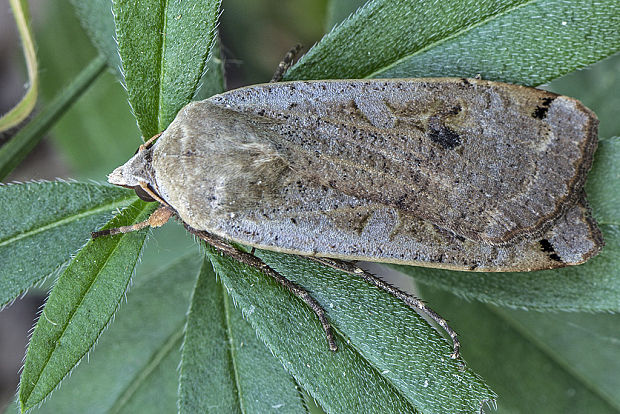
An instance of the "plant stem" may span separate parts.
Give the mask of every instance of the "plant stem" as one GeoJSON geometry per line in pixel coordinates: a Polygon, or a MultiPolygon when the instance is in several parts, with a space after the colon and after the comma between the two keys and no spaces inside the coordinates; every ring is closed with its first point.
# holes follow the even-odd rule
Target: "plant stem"
{"type": "Polygon", "coordinates": [[[71,83],[53,98],[46,107],[42,110],[6,143],[0,149],[0,180],[4,179],[35,147],[45,134],[55,123],[87,89],[104,69],[106,65],[105,58],[100,55],[95,58],[73,79],[71,83]]]}

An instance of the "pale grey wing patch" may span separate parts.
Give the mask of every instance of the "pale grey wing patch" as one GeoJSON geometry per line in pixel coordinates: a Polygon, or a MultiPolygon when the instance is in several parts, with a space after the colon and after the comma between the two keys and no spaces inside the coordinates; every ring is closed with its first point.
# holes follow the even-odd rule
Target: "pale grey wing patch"
{"type": "Polygon", "coordinates": [[[559,217],[574,206],[582,197],[582,188],[591,165],[597,142],[596,136],[598,122],[594,114],[578,102],[571,98],[560,96],[553,99],[541,98],[546,103],[544,114],[546,122],[543,126],[547,129],[547,136],[555,138],[546,140],[542,146],[536,146],[536,141],[528,141],[527,145],[533,145],[536,150],[535,154],[544,154],[542,156],[523,161],[536,165],[533,176],[525,177],[527,183],[523,187],[529,189],[506,199],[505,208],[494,212],[495,225],[488,234],[499,234],[506,229],[505,223],[515,223],[515,226],[525,226],[530,223],[531,230],[521,234],[530,238],[535,238],[545,233],[559,217]],[[546,155],[553,152],[553,158],[546,155]]]}
{"type": "Polygon", "coordinates": [[[603,236],[594,219],[592,218],[590,208],[585,198],[585,194],[582,190],[578,202],[556,221],[554,225],[544,236],[541,242],[551,259],[573,264],[581,264],[597,254],[604,246],[603,236]]]}
{"type": "Polygon", "coordinates": [[[342,110],[348,107],[354,110],[351,112],[359,114],[358,116],[363,117],[366,122],[377,128],[386,129],[395,128],[398,122],[398,117],[390,107],[384,103],[383,98],[376,99],[372,96],[358,96],[348,103],[341,105],[342,110]]]}
{"type": "MultiPolygon", "coordinates": [[[[589,164],[593,147],[581,152],[565,152],[565,147],[590,140],[592,134],[587,132],[576,137],[577,143],[570,142],[573,135],[550,133],[549,123],[553,116],[555,94],[508,85],[500,88],[489,82],[470,80],[459,84],[449,80],[385,81],[356,81],[302,82],[253,86],[214,97],[213,102],[243,112],[257,114],[278,121],[271,128],[281,140],[275,144],[291,166],[310,179],[352,195],[410,212],[469,238],[502,245],[520,237],[542,232],[561,214],[561,206],[574,204],[574,177],[585,174],[581,165],[589,164]],[[544,118],[534,116],[542,98],[550,100],[539,112],[545,112],[544,118]],[[550,170],[560,163],[568,169],[561,175],[550,170]],[[518,100],[509,92],[514,89],[519,91],[518,100]],[[361,105],[359,96],[371,97],[361,105]]],[[[559,118],[558,126],[566,123],[566,114],[559,118]]]]}

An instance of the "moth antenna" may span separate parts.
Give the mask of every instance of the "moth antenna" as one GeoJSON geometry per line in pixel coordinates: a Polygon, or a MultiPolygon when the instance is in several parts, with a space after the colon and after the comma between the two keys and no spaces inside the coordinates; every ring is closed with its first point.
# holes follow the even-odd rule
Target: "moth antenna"
{"type": "Polygon", "coordinates": [[[402,301],[415,311],[420,312],[429,317],[439,325],[450,337],[453,343],[453,353],[449,356],[453,359],[457,359],[460,355],[460,342],[457,334],[449,325],[446,320],[433,310],[426,305],[423,301],[402,291],[374,275],[365,271],[354,264],[349,262],[329,258],[300,256],[316,262],[350,274],[357,275],[367,282],[383,290],[402,301]]]}
{"type": "Polygon", "coordinates": [[[164,225],[173,215],[173,211],[166,206],[161,206],[156,210],[144,221],[127,226],[123,226],[115,228],[106,229],[90,233],[93,239],[104,236],[109,236],[141,230],[146,227],[159,227],[164,225]]]}
{"type": "Polygon", "coordinates": [[[163,133],[164,132],[160,132],[149,139],[143,144],[140,145],[138,151],[142,151],[147,149],[151,147],[156,139],[158,139],[163,133]]]}
{"type": "Polygon", "coordinates": [[[271,277],[282,286],[284,287],[309,306],[319,319],[326,336],[330,351],[337,351],[338,348],[332,328],[325,311],[322,307],[311,295],[307,290],[288,279],[270,267],[259,258],[249,253],[241,251],[237,249],[219,237],[207,232],[194,229],[184,223],[187,230],[213,247],[219,252],[228,256],[238,261],[254,268],[271,277]]]}
{"type": "Polygon", "coordinates": [[[298,55],[302,48],[302,44],[297,44],[284,56],[282,60],[279,64],[270,82],[272,83],[279,82],[287,71],[292,65],[295,58],[298,55]]]}

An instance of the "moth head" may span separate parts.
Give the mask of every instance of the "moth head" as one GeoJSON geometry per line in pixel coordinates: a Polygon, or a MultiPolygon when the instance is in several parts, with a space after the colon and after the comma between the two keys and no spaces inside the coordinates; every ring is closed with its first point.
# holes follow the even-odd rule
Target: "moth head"
{"type": "Polygon", "coordinates": [[[146,183],[149,187],[153,187],[153,182],[150,164],[151,154],[151,149],[145,149],[139,151],[129,160],[124,164],[118,167],[108,175],[108,182],[114,185],[130,188],[135,190],[138,197],[146,201],[156,201],[141,187],[140,183],[146,183]]]}

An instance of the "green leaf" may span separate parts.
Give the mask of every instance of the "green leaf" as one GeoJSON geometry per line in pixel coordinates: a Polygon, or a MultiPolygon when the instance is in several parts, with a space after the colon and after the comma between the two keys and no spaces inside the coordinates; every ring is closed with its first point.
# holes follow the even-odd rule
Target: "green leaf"
{"type": "Polygon", "coordinates": [[[485,79],[529,85],[537,85],[597,61],[620,50],[620,13],[615,0],[600,1],[596,5],[586,2],[566,2],[562,0],[504,0],[488,2],[450,0],[441,2],[400,2],[378,0],[369,2],[353,16],[329,33],[292,68],[285,78],[289,80],[302,79],[328,79],[333,78],[466,76],[473,77],[479,74],[485,79]]]}
{"type": "MultiPolygon", "coordinates": [[[[101,331],[93,332],[93,326],[81,325],[81,321],[71,322],[72,334],[76,337],[60,338],[66,341],[74,341],[72,349],[64,349],[65,354],[58,354],[53,348],[45,349],[45,337],[53,337],[52,343],[57,340],[54,336],[58,334],[52,329],[37,328],[30,347],[22,381],[29,380],[33,383],[21,387],[20,400],[22,407],[30,407],[36,404],[50,392],[79,360],[92,345],[101,331]],[[64,356],[69,360],[68,364],[58,363],[55,359],[64,356]],[[43,360],[50,359],[50,363],[36,359],[43,354],[43,360]],[[80,337],[80,329],[84,329],[80,337]],[[45,354],[50,354],[46,359],[45,354]]],[[[131,246],[123,246],[122,242],[117,248],[100,251],[96,248],[88,249],[89,245],[78,254],[78,258],[96,259],[96,254],[105,253],[107,264],[99,276],[106,277],[105,271],[109,270],[109,266],[117,266],[121,263],[127,262],[132,270],[137,258],[138,249],[133,256],[131,246]]],[[[61,291],[52,295],[50,301],[54,298],[63,305],[63,298],[68,293],[59,288],[59,283],[53,292],[61,291]]],[[[107,323],[113,312],[109,307],[99,316],[99,322],[103,321],[107,323]]],[[[118,303],[118,290],[108,293],[109,298],[101,298],[113,303],[118,303]]],[[[85,269],[73,269],[78,276],[83,272],[87,272],[84,276],[97,277],[97,272],[93,274],[85,269]]],[[[67,306],[79,307],[73,311],[79,315],[83,308],[76,304],[67,306]]],[[[126,244],[133,239],[128,235],[122,235],[123,240],[128,240],[126,244]]],[[[52,302],[48,302],[43,315],[47,315],[47,310],[52,302]]],[[[125,282],[129,280],[131,272],[123,274],[126,276],[125,282]]],[[[147,207],[148,212],[152,211],[152,207],[147,207]]],[[[76,261],[67,269],[71,270],[76,261]]],[[[140,247],[144,239],[142,235],[140,247]]],[[[120,225],[117,220],[115,226],[120,225]]],[[[123,285],[119,283],[116,287],[123,285]]],[[[146,215],[142,214],[142,218],[146,215]]]]}
{"type": "Polygon", "coordinates": [[[620,333],[617,328],[620,324],[620,315],[579,313],[549,313],[543,314],[536,312],[514,311],[503,309],[494,309],[499,316],[530,340],[546,353],[584,386],[615,407],[616,412],[620,411],[620,395],[617,391],[620,387],[620,362],[617,356],[620,354],[620,333]],[[583,357],[592,353],[596,349],[596,355],[591,357],[583,357]]]}
{"type": "MultiPolygon", "coordinates": [[[[592,205],[593,213],[599,224],[603,226],[608,226],[617,229],[620,225],[620,194],[616,191],[608,191],[611,189],[616,189],[620,188],[620,167],[617,160],[620,159],[620,137],[611,137],[613,138],[599,140],[599,145],[595,157],[595,162],[588,176],[588,180],[586,184],[586,190],[587,196],[592,205]]],[[[612,249],[617,248],[618,244],[611,241],[606,246],[612,249]]],[[[616,263],[619,258],[616,254],[616,263]]],[[[616,266],[616,272],[620,272],[616,266]]]]}
{"type": "MultiPolygon", "coordinates": [[[[60,121],[53,136],[70,162],[71,170],[80,177],[98,179],[125,160],[128,155],[133,153],[140,142],[135,119],[128,110],[126,93],[119,84],[113,85],[109,73],[104,73],[81,102],[60,121]]],[[[86,2],[72,1],[82,25],[101,54],[105,56],[109,67],[113,70],[118,78],[122,80],[118,48],[115,39],[115,27],[109,0],[95,0],[86,2]]],[[[194,99],[203,99],[224,90],[224,82],[220,67],[223,63],[219,58],[219,50],[213,49],[213,57],[207,63],[207,69],[199,83],[199,88],[194,99]]],[[[65,26],[57,27],[51,21],[48,36],[55,36],[55,42],[68,42],[74,35],[65,26]]],[[[54,17],[63,22],[68,20],[67,15],[58,16],[62,1],[51,11],[54,17]]],[[[48,66],[55,64],[49,61],[48,66]]],[[[188,44],[194,41],[189,39],[188,44]]]]}
{"type": "Polygon", "coordinates": [[[262,251],[256,252],[266,263],[289,279],[307,288],[328,312],[328,316],[338,333],[338,352],[329,351],[324,333],[316,317],[309,308],[270,278],[252,268],[218,255],[207,249],[215,269],[235,301],[262,339],[304,389],[312,395],[327,412],[411,412],[414,408],[428,413],[444,411],[477,412],[484,402],[493,399],[494,395],[474,373],[467,369],[462,369],[457,361],[450,359],[451,345],[422,318],[398,300],[359,279],[294,256],[262,251]]]}
{"type": "MultiPolygon", "coordinates": [[[[96,327],[84,325],[82,321],[71,321],[71,338],[60,337],[64,342],[71,342],[72,348],[64,348],[61,353],[52,347],[45,348],[46,337],[53,337],[47,342],[54,344],[58,339],[54,336],[59,334],[49,327],[43,328],[37,328],[30,347],[22,381],[32,381],[27,385],[23,385],[20,391],[20,400],[22,407],[30,407],[36,404],[50,392],[79,360],[92,345],[97,338],[100,332],[96,327]],[[64,356],[68,359],[63,363],[56,360],[64,356]],[[50,362],[45,362],[47,358],[50,362]]],[[[129,265],[129,269],[133,269],[139,249],[132,256],[131,242],[133,238],[129,235],[123,235],[121,240],[127,240],[114,249],[100,250],[96,248],[89,249],[90,244],[78,254],[77,259],[96,260],[98,254],[106,254],[107,265],[99,272],[94,269],[79,269],[79,263],[74,260],[65,273],[71,270],[78,276],[93,278],[97,281],[110,276],[105,273],[110,270],[110,266],[115,267],[125,262],[129,265]]],[[[66,305],[74,308],[75,314],[79,316],[81,312],[85,312],[84,307],[78,303],[72,304],[66,304],[62,298],[67,296],[68,287],[60,288],[63,276],[56,287],[44,312],[48,319],[47,312],[50,307],[66,305]]],[[[105,305],[106,300],[110,303],[118,303],[120,288],[112,292],[108,292],[108,298],[100,298],[105,305]]],[[[109,305],[98,317],[99,326],[103,322],[107,323],[113,312],[109,305]]],[[[126,278],[114,284],[117,289],[122,286],[122,281],[128,282],[131,272],[120,273],[126,278]]],[[[187,36],[193,36],[192,32],[183,34],[187,36]]],[[[140,246],[145,238],[142,234],[140,246]]],[[[153,207],[147,207],[149,213],[153,207]]],[[[197,73],[202,74],[202,67],[197,73]]],[[[116,226],[121,225],[116,219],[116,226]]],[[[138,245],[133,242],[133,248],[138,245]]],[[[139,215],[142,219],[145,214],[139,215]]]]}
{"type": "Polygon", "coordinates": [[[0,210],[4,212],[4,216],[0,223],[0,308],[21,295],[29,288],[51,274],[70,258],[90,237],[90,232],[95,230],[110,217],[112,211],[126,205],[135,198],[129,191],[120,188],[88,183],[40,182],[0,186],[0,210]]]}
{"type": "Polygon", "coordinates": [[[620,311],[620,208],[620,193],[609,190],[620,188],[620,168],[617,161],[620,157],[620,138],[613,138],[600,141],[593,168],[589,175],[586,190],[592,205],[594,214],[603,233],[606,245],[600,254],[582,265],[553,270],[534,272],[506,273],[458,272],[416,267],[393,266],[426,284],[448,290],[458,296],[513,308],[524,308],[538,310],[600,311],[620,311]]]}
{"type": "Polygon", "coordinates": [[[220,0],[179,2],[162,2],[155,0],[130,1],[126,0],[113,0],[113,8],[119,52],[130,103],[144,137],[150,137],[165,129],[181,108],[192,99],[204,70],[204,65],[214,43],[216,22],[219,12],[220,0]]]}
{"type": "Polygon", "coordinates": [[[4,179],[32,150],[54,124],[65,112],[84,92],[92,83],[105,67],[105,61],[101,58],[95,58],[73,81],[52,99],[41,112],[40,112],[22,128],[19,132],[0,148],[0,179],[4,179]]]}
{"type": "Polygon", "coordinates": [[[181,413],[215,412],[238,413],[261,413],[273,411],[280,413],[298,413],[305,412],[303,401],[294,381],[257,338],[254,330],[243,318],[239,309],[233,307],[222,286],[217,283],[210,262],[204,261],[193,296],[187,324],[180,371],[179,405],[181,413]]]}
{"type": "Polygon", "coordinates": [[[130,414],[137,413],[174,413],[177,409],[176,404],[178,381],[176,374],[180,358],[180,348],[182,341],[182,331],[178,331],[175,336],[170,337],[167,342],[163,344],[159,353],[153,356],[154,358],[147,367],[143,377],[136,378],[135,383],[131,384],[137,388],[128,388],[126,392],[127,396],[123,395],[118,405],[111,408],[109,412],[121,412],[130,414]]]}
{"type": "MultiPolygon", "coordinates": [[[[51,292],[35,328],[28,350],[20,383],[19,400],[22,411],[32,408],[43,400],[75,366],[91,348],[116,311],[126,290],[146,237],[146,230],[90,240],[76,256],[60,276],[51,292]]],[[[154,205],[138,200],[109,222],[105,228],[117,227],[144,220],[154,209],[154,205]]]]}
{"type": "MultiPolygon", "coordinates": [[[[177,369],[180,359],[180,350],[191,292],[200,266],[200,257],[195,246],[189,252],[155,272],[138,269],[124,304],[105,333],[97,342],[95,351],[89,354],[88,363],[80,364],[44,404],[33,409],[32,413],[87,413],[91,414],[106,413],[167,413],[176,412],[178,381],[177,369]]],[[[145,249],[153,250],[152,244],[145,249]]]]}
{"type": "Polygon", "coordinates": [[[460,333],[465,345],[463,354],[473,368],[487,379],[498,395],[497,401],[499,412],[518,413],[536,412],[553,413],[617,413],[620,409],[616,387],[610,388],[617,382],[619,342],[617,332],[618,316],[605,315],[608,320],[587,326],[603,315],[548,314],[500,309],[487,305],[461,300],[443,291],[421,286],[422,293],[442,314],[451,315],[451,322],[460,333]]]}

